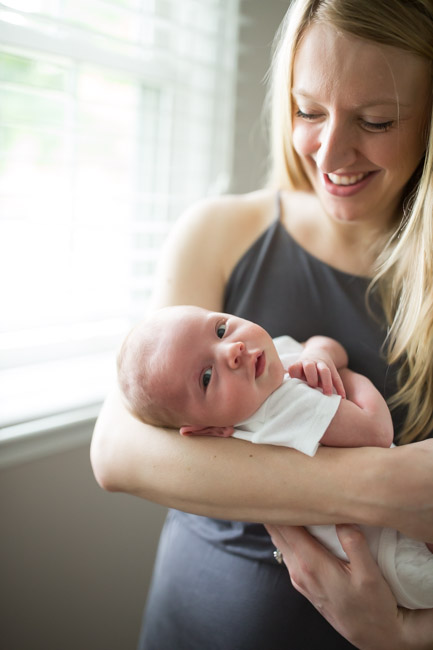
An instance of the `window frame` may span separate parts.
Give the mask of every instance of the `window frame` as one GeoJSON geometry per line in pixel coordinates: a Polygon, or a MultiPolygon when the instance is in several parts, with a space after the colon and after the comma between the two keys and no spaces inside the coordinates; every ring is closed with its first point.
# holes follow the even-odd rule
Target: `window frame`
{"type": "MultiPolygon", "coordinates": [[[[116,71],[145,85],[160,88],[169,103],[180,104],[176,90],[179,86],[178,71],[172,60],[159,49],[149,59],[144,56],[136,58],[117,52],[111,53],[96,40],[83,40],[80,30],[72,26],[62,31],[48,33],[30,26],[26,27],[3,20],[2,13],[7,7],[0,5],[0,41],[3,47],[12,51],[41,53],[45,56],[82,62],[109,70],[116,71]]],[[[89,395],[88,400],[66,401],[60,407],[54,405],[48,409],[34,410],[28,413],[23,408],[21,419],[11,415],[0,415],[0,447],[3,451],[13,440],[20,448],[34,436],[42,437],[44,431],[48,440],[58,439],[59,431],[68,432],[69,445],[75,445],[79,439],[73,432],[74,424],[86,430],[88,437],[90,424],[94,420],[109,386],[115,377],[114,366],[112,362],[110,377],[109,365],[114,359],[114,351],[120,338],[114,322],[111,333],[109,326],[104,336],[88,337],[88,355],[81,354],[82,365],[76,376],[77,381],[87,362],[89,368],[100,358],[102,373],[107,381],[89,395]]],[[[238,0],[219,0],[229,8],[235,24],[230,26],[233,50],[231,55],[233,59],[229,79],[223,79],[224,67],[216,71],[216,86],[226,85],[223,96],[231,89],[232,95],[223,109],[226,135],[222,154],[219,159],[209,159],[209,176],[213,184],[206,188],[209,193],[218,193],[226,190],[229,182],[233,155],[233,132],[235,109],[235,99],[237,40],[239,13],[238,0]]],[[[55,344],[49,350],[42,345],[39,351],[34,348],[34,356],[24,356],[0,375],[0,383],[5,391],[15,380],[17,405],[24,397],[17,395],[20,384],[19,372],[31,374],[31,370],[39,354],[39,359],[49,357],[47,365],[56,363],[55,344]]],[[[174,223],[176,217],[187,204],[204,193],[198,195],[179,198],[176,194],[160,198],[169,203],[170,223],[174,223]]],[[[213,128],[214,140],[221,142],[221,130],[213,128]]],[[[63,361],[65,376],[71,373],[68,361],[63,361]]],[[[25,12],[14,11],[15,15],[25,17],[25,12]]],[[[28,394],[32,387],[32,379],[26,389],[28,394]]],[[[59,378],[61,373],[59,368],[53,376],[59,378]]],[[[11,395],[7,401],[11,414],[11,395]]],[[[43,18],[35,18],[43,23],[50,23],[43,18]]],[[[71,349],[71,361],[77,361],[71,349]]],[[[130,315],[127,319],[129,327],[132,323],[130,315]]],[[[47,446],[36,447],[41,451],[47,446]]]]}

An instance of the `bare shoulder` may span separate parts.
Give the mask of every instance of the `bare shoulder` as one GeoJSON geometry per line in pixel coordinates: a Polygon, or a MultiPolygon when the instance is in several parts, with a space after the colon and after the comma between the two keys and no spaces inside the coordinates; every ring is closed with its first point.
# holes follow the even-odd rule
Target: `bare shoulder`
{"type": "Polygon", "coordinates": [[[221,235],[225,243],[225,279],[228,279],[234,267],[243,255],[276,218],[277,212],[276,192],[269,190],[263,190],[240,196],[227,197],[227,202],[225,206],[221,205],[222,211],[218,218],[220,222],[219,226],[221,235]]]}
{"type": "Polygon", "coordinates": [[[223,257],[226,279],[230,274],[232,269],[243,254],[269,225],[276,217],[276,195],[274,191],[265,189],[241,195],[229,195],[207,198],[195,204],[184,213],[177,224],[175,230],[175,236],[179,244],[179,237],[185,237],[186,246],[192,246],[196,252],[200,247],[200,255],[212,260],[215,255],[223,257]]]}
{"type": "Polygon", "coordinates": [[[205,228],[209,233],[209,228],[215,233],[221,230],[226,233],[228,229],[233,233],[238,230],[245,239],[251,232],[251,238],[254,239],[256,231],[266,227],[275,216],[276,193],[265,189],[246,194],[238,195],[225,195],[214,197],[209,197],[194,204],[181,216],[178,223],[179,227],[205,228]]]}
{"type": "Polygon", "coordinates": [[[156,288],[158,306],[175,303],[196,304],[213,309],[221,308],[225,285],[234,267],[243,254],[276,217],[276,193],[271,190],[261,190],[243,195],[230,195],[207,198],[193,205],[181,216],[172,230],[169,239],[161,256],[159,277],[156,288]]]}

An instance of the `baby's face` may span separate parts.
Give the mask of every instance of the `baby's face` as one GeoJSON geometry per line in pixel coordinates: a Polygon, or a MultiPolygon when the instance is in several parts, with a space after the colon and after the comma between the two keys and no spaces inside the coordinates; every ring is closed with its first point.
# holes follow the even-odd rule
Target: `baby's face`
{"type": "Polygon", "coordinates": [[[184,425],[219,426],[232,426],[253,414],[265,400],[283,381],[284,371],[271,337],[263,328],[244,319],[222,313],[211,312],[197,307],[180,307],[164,311],[158,334],[156,358],[163,374],[162,381],[172,406],[185,417],[184,425]]]}

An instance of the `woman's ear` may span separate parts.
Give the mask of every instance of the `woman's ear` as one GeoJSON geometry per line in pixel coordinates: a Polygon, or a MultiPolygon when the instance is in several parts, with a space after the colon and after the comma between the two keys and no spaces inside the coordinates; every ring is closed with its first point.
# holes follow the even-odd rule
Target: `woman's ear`
{"type": "Polygon", "coordinates": [[[196,435],[203,436],[226,437],[230,437],[234,432],[235,428],[230,426],[226,427],[212,426],[208,427],[194,426],[182,426],[179,431],[181,435],[185,436],[189,436],[196,435]]]}

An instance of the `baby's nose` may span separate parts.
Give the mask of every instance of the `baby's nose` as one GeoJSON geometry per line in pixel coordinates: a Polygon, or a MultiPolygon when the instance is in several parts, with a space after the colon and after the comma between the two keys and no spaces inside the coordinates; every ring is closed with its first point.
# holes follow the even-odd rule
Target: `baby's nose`
{"type": "Polygon", "coordinates": [[[242,357],[245,351],[245,347],[244,343],[240,342],[233,342],[227,344],[226,352],[227,356],[227,360],[230,368],[235,369],[239,367],[241,363],[242,357]]]}

